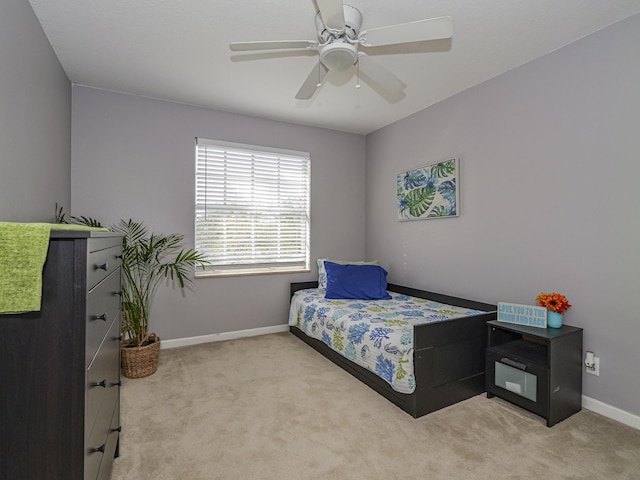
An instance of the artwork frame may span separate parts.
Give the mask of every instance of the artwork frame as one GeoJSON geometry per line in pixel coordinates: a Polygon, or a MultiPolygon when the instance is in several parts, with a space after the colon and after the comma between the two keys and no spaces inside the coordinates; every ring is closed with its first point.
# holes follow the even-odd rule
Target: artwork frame
{"type": "Polygon", "coordinates": [[[396,201],[398,221],[408,221],[439,218],[459,217],[460,213],[459,196],[460,192],[459,177],[459,159],[454,157],[443,161],[408,170],[397,174],[397,192],[396,201]]]}

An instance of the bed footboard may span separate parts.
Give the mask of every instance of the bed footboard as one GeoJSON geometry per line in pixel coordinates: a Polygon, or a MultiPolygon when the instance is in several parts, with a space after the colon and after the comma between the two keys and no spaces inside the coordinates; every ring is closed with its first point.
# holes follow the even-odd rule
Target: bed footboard
{"type": "Polygon", "coordinates": [[[487,342],[486,321],[496,316],[490,313],[476,316],[452,320],[435,324],[419,325],[416,329],[414,338],[421,338],[414,351],[414,374],[416,378],[415,403],[413,415],[418,417],[482,393],[485,391],[485,353],[487,342]]]}

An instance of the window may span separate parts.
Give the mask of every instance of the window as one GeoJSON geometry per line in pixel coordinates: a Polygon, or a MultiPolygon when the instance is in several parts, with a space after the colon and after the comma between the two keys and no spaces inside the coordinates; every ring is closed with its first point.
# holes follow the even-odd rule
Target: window
{"type": "Polygon", "coordinates": [[[272,149],[196,138],[196,184],[195,249],[205,253],[210,264],[196,271],[196,276],[269,273],[304,271],[309,269],[310,156],[306,153],[272,149]]]}

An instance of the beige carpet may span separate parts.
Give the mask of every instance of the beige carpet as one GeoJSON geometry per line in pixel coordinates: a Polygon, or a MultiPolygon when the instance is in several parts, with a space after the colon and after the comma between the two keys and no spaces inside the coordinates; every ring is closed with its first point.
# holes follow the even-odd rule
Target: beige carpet
{"type": "Polygon", "coordinates": [[[640,431],[585,410],[548,429],[542,419],[499,399],[481,395],[418,419],[412,418],[290,334],[283,333],[161,351],[158,372],[148,378],[123,381],[121,404],[121,455],[115,462],[112,480],[153,480],[272,479],[284,480],[329,479],[449,479],[640,479],[640,431]]]}

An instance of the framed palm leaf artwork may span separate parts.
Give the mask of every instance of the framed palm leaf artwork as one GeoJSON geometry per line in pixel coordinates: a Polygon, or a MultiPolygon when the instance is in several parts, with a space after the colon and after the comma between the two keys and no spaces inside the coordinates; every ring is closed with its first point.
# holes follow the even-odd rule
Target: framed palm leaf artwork
{"type": "Polygon", "coordinates": [[[459,216],[459,162],[456,157],[448,160],[403,172],[397,175],[397,199],[398,219],[402,221],[451,217],[459,216]]]}

